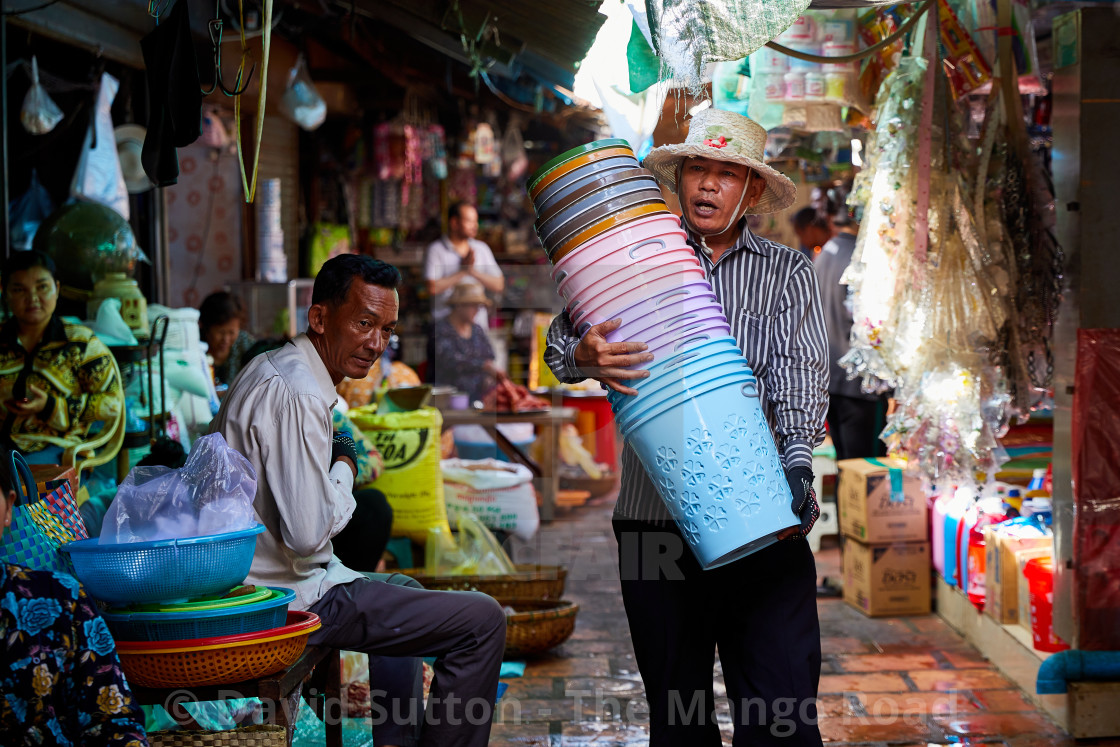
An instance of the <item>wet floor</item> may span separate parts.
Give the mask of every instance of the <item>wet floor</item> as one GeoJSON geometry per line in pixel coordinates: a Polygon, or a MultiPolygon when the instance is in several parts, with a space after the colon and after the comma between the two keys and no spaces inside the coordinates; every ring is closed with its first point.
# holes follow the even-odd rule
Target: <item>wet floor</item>
{"type": "MultiPolygon", "coordinates": [[[[937,616],[869,619],[837,599],[819,599],[824,660],[820,688],[821,731],[826,744],[859,745],[1003,744],[1009,747],[1064,747],[1076,743],[937,616]]],[[[515,561],[566,565],[570,571],[565,596],[581,606],[573,636],[548,656],[529,660],[523,677],[509,682],[490,741],[495,747],[516,745],[621,747],[647,744],[647,732],[642,683],[635,664],[618,585],[615,542],[610,524],[613,495],[574,509],[562,510],[556,521],[544,526],[532,545],[515,548],[515,561]]],[[[818,558],[818,573],[838,575],[839,551],[827,537],[818,558]]],[[[724,723],[724,744],[731,745],[730,723],[724,723]]],[[[1119,745],[1120,739],[1075,744],[1119,745]]],[[[717,697],[723,695],[716,662],[717,697]]]]}

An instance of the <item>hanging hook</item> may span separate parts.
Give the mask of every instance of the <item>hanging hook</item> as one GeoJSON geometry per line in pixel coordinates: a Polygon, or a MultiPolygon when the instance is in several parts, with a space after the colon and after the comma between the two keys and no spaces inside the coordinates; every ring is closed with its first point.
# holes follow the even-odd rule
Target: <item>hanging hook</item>
{"type": "Polygon", "coordinates": [[[242,55],[233,89],[227,88],[222,77],[221,50],[223,29],[224,23],[220,14],[220,8],[216,3],[215,18],[208,21],[208,30],[213,48],[214,82],[208,89],[201,88],[202,95],[209,95],[219,88],[226,96],[233,97],[239,96],[247,90],[255,72],[256,63],[253,64],[242,86],[242,80],[244,73],[245,54],[247,50],[244,39],[244,30],[241,31],[242,39],[242,55]]]}

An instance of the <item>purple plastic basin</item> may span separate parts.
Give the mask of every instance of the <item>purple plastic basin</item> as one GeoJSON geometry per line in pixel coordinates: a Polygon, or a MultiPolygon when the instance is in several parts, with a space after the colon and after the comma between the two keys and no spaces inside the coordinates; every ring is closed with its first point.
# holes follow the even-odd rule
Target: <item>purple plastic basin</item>
{"type": "Polygon", "coordinates": [[[669,213],[659,213],[642,217],[604,232],[592,239],[583,243],[555,262],[555,269],[562,269],[572,264],[586,265],[600,260],[618,251],[628,251],[652,239],[661,239],[668,244],[674,237],[685,243],[686,236],[680,225],[679,219],[669,213]]]}
{"type": "Polygon", "coordinates": [[[617,318],[622,318],[624,323],[640,319],[658,309],[669,309],[675,304],[682,304],[688,297],[695,297],[710,301],[716,300],[714,293],[706,279],[683,284],[676,279],[657,288],[631,290],[603,300],[599,303],[587,305],[577,310],[570,310],[571,319],[577,330],[581,330],[584,323],[595,325],[617,318]]]}
{"type": "Polygon", "coordinates": [[[682,271],[692,269],[699,273],[699,277],[704,277],[704,270],[691,249],[687,247],[667,252],[658,259],[664,260],[659,262],[649,261],[640,264],[618,265],[598,264],[582,268],[578,271],[564,278],[558,285],[558,292],[568,304],[573,304],[584,298],[594,298],[624,284],[644,283],[662,276],[665,270],[676,268],[682,271]]]}

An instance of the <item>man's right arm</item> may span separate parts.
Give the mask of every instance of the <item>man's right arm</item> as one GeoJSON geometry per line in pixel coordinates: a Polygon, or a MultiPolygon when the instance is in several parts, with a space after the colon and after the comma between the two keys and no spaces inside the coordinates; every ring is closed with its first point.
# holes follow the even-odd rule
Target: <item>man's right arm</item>
{"type": "Polygon", "coordinates": [[[558,380],[564,383],[577,383],[587,378],[576,366],[574,360],[574,351],[579,342],[567,311],[563,311],[553,319],[546,337],[546,349],[544,355],[544,360],[558,380]]]}

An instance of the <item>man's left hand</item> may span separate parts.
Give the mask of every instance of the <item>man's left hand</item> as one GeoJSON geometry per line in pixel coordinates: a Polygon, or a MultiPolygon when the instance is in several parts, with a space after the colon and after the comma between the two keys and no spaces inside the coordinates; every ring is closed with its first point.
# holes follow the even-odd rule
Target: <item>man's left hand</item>
{"type": "Polygon", "coordinates": [[[45,410],[49,400],[47,392],[33,385],[28,385],[26,391],[27,398],[23,399],[10,399],[4,403],[7,409],[14,414],[21,417],[30,417],[39,414],[45,410]]]}
{"type": "Polygon", "coordinates": [[[793,512],[800,518],[800,525],[783,530],[778,536],[779,540],[795,537],[806,537],[811,530],[820,514],[820,510],[813,487],[814,476],[810,468],[804,467],[795,467],[786,471],[786,477],[793,497],[792,504],[793,512]]]}

